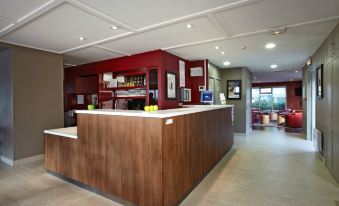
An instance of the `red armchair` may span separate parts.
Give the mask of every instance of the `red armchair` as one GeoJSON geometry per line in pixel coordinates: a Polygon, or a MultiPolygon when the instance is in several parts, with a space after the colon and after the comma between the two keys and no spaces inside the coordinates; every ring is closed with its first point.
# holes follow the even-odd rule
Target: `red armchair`
{"type": "Polygon", "coordinates": [[[296,112],[298,113],[288,114],[286,116],[286,126],[292,128],[302,128],[302,113],[300,112],[296,112]]]}

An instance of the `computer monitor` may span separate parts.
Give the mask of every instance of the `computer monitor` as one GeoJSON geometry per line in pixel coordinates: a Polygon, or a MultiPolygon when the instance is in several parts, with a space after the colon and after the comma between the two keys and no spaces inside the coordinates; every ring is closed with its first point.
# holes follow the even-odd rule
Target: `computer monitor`
{"type": "Polygon", "coordinates": [[[202,103],[213,103],[213,92],[211,91],[202,91],[201,94],[201,99],[200,99],[202,103]]]}

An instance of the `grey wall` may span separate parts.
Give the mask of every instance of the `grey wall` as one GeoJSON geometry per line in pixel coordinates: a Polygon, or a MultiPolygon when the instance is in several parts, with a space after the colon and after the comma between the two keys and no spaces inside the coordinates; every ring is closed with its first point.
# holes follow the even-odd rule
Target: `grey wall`
{"type": "MultiPolygon", "coordinates": [[[[338,25],[329,36],[313,55],[312,58],[313,61],[308,70],[316,69],[319,65],[323,64],[324,68],[323,73],[323,91],[324,97],[320,99],[316,99],[315,106],[315,127],[321,131],[324,139],[324,154],[326,162],[326,165],[331,173],[337,180],[339,183],[339,129],[336,125],[339,120],[339,107],[337,103],[339,100],[339,78],[339,25],[338,25]]],[[[307,88],[307,86],[312,80],[306,68],[303,68],[303,86],[307,88]]],[[[307,111],[305,107],[308,100],[303,102],[303,111],[305,115],[307,111]]],[[[304,118],[303,126],[305,130],[308,122],[305,122],[307,118],[304,118]]]]}
{"type": "Polygon", "coordinates": [[[13,125],[13,98],[12,87],[11,54],[11,49],[3,49],[3,46],[0,53],[0,135],[2,135],[2,148],[0,148],[2,152],[1,155],[11,160],[15,159],[14,158],[14,148],[13,125]]]}
{"type": "Polygon", "coordinates": [[[208,72],[209,84],[209,88],[207,89],[210,89],[210,81],[212,80],[214,83],[214,104],[221,104],[220,96],[220,92],[222,92],[222,78],[220,69],[214,65],[210,63],[208,63],[208,72]]]}
{"type": "Polygon", "coordinates": [[[208,65],[208,76],[213,78],[216,79],[221,79],[222,77],[220,69],[214,65],[210,63],[208,65]]]}
{"type": "Polygon", "coordinates": [[[47,129],[63,127],[63,55],[22,47],[1,43],[1,44],[11,48],[12,52],[11,60],[12,68],[13,92],[13,117],[14,139],[14,160],[16,160],[44,153],[44,145],[43,130],[47,129]]]}
{"type": "Polygon", "coordinates": [[[241,100],[227,100],[226,98],[226,103],[229,104],[234,105],[234,131],[237,133],[249,133],[251,130],[251,90],[252,86],[251,77],[251,72],[246,68],[230,68],[226,69],[221,69],[222,85],[222,92],[224,92],[226,97],[227,93],[226,88],[227,80],[242,80],[242,93],[241,100]]]}

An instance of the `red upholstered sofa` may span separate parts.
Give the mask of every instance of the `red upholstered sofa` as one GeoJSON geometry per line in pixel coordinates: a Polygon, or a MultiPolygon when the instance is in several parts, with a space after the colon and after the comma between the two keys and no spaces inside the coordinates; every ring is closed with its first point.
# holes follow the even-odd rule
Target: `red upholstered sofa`
{"type": "Polygon", "coordinates": [[[302,128],[302,114],[301,112],[297,112],[292,114],[287,114],[286,117],[286,126],[292,128],[302,128]]]}

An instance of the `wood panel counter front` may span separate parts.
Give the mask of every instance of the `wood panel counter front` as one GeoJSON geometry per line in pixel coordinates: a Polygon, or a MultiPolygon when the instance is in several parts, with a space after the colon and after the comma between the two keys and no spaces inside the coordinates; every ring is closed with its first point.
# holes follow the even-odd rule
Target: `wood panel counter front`
{"type": "Polygon", "coordinates": [[[231,148],[233,144],[232,116],[231,115],[232,107],[225,106],[198,112],[194,112],[163,118],[137,116],[109,115],[90,113],[78,113],[78,119],[77,138],[67,138],[51,134],[45,134],[45,166],[47,170],[72,179],[105,193],[113,195],[138,205],[149,206],[169,206],[178,204],[192,189],[214,166],[231,148]]]}

